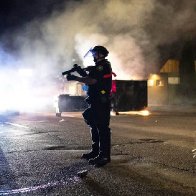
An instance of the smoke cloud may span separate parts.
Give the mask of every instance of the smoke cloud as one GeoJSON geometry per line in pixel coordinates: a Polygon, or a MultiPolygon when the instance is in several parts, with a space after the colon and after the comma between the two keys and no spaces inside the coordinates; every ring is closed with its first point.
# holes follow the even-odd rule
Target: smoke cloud
{"type": "MultiPolygon", "coordinates": [[[[65,1],[65,7],[62,12],[55,11],[49,18],[40,21],[39,19],[32,21],[9,35],[12,39],[17,50],[17,66],[33,68],[37,81],[33,80],[31,87],[36,88],[48,89],[61,72],[65,70],[70,69],[75,62],[86,65],[84,57],[85,53],[92,47],[96,45],[104,45],[110,52],[108,59],[112,62],[113,71],[117,73],[117,79],[147,79],[149,73],[158,71],[161,65],[159,63],[160,55],[159,47],[186,39],[191,37],[195,39],[196,33],[196,24],[193,20],[196,16],[195,7],[196,9],[196,0],[139,0],[96,0],[90,1],[84,0],[82,1],[65,1]]],[[[7,36],[6,34],[3,39],[6,40],[7,36]]]]}
{"type": "Polygon", "coordinates": [[[84,1],[66,6],[67,9],[62,13],[45,23],[42,29],[46,32],[44,34],[53,43],[52,54],[54,50],[57,58],[61,57],[65,64],[70,65],[72,61],[72,57],[76,51],[81,61],[83,61],[83,56],[89,49],[95,45],[104,45],[109,49],[110,53],[109,59],[112,63],[114,71],[118,72],[118,78],[122,79],[142,79],[147,78],[150,72],[156,72],[160,67],[159,62],[160,54],[158,48],[167,44],[171,44],[174,42],[179,42],[189,36],[195,36],[195,26],[193,19],[195,16],[195,8],[196,4],[194,0],[189,1],[181,0],[183,1],[172,0],[174,1],[142,0],[139,1],[135,0],[122,0],[120,1],[106,0],[101,1],[97,0],[92,1],[84,1]]]}

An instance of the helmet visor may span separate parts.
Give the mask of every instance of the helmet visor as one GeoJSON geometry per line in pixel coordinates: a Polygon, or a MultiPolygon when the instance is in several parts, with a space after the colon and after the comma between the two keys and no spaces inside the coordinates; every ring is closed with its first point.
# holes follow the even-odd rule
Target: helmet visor
{"type": "Polygon", "coordinates": [[[97,52],[92,49],[94,48],[90,48],[86,53],[84,56],[84,58],[91,56],[92,57],[93,56],[94,57],[95,56],[97,52]]]}

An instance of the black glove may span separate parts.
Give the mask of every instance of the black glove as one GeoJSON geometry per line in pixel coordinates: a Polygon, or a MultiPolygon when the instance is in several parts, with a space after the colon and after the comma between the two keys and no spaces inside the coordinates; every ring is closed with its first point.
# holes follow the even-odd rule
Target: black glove
{"type": "Polygon", "coordinates": [[[66,78],[69,82],[70,81],[76,80],[77,76],[69,74],[68,74],[66,78]]]}

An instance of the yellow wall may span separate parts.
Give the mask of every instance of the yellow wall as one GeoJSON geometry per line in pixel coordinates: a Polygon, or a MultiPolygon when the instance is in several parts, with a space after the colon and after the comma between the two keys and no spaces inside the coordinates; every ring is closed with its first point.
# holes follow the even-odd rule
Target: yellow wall
{"type": "Polygon", "coordinates": [[[179,61],[178,60],[170,59],[164,64],[165,65],[161,68],[160,73],[179,73],[179,61]]]}
{"type": "Polygon", "coordinates": [[[168,85],[167,78],[168,78],[167,74],[159,74],[161,75],[155,74],[151,74],[148,80],[148,105],[164,105],[168,104],[168,85]]]}

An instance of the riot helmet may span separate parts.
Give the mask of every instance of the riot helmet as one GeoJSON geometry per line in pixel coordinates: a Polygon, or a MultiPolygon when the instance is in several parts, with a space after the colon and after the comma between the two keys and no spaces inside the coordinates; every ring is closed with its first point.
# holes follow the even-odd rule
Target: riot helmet
{"type": "Polygon", "coordinates": [[[108,56],[109,52],[104,46],[95,46],[94,48],[90,50],[92,54],[98,53],[103,55],[104,57],[108,56]]]}

